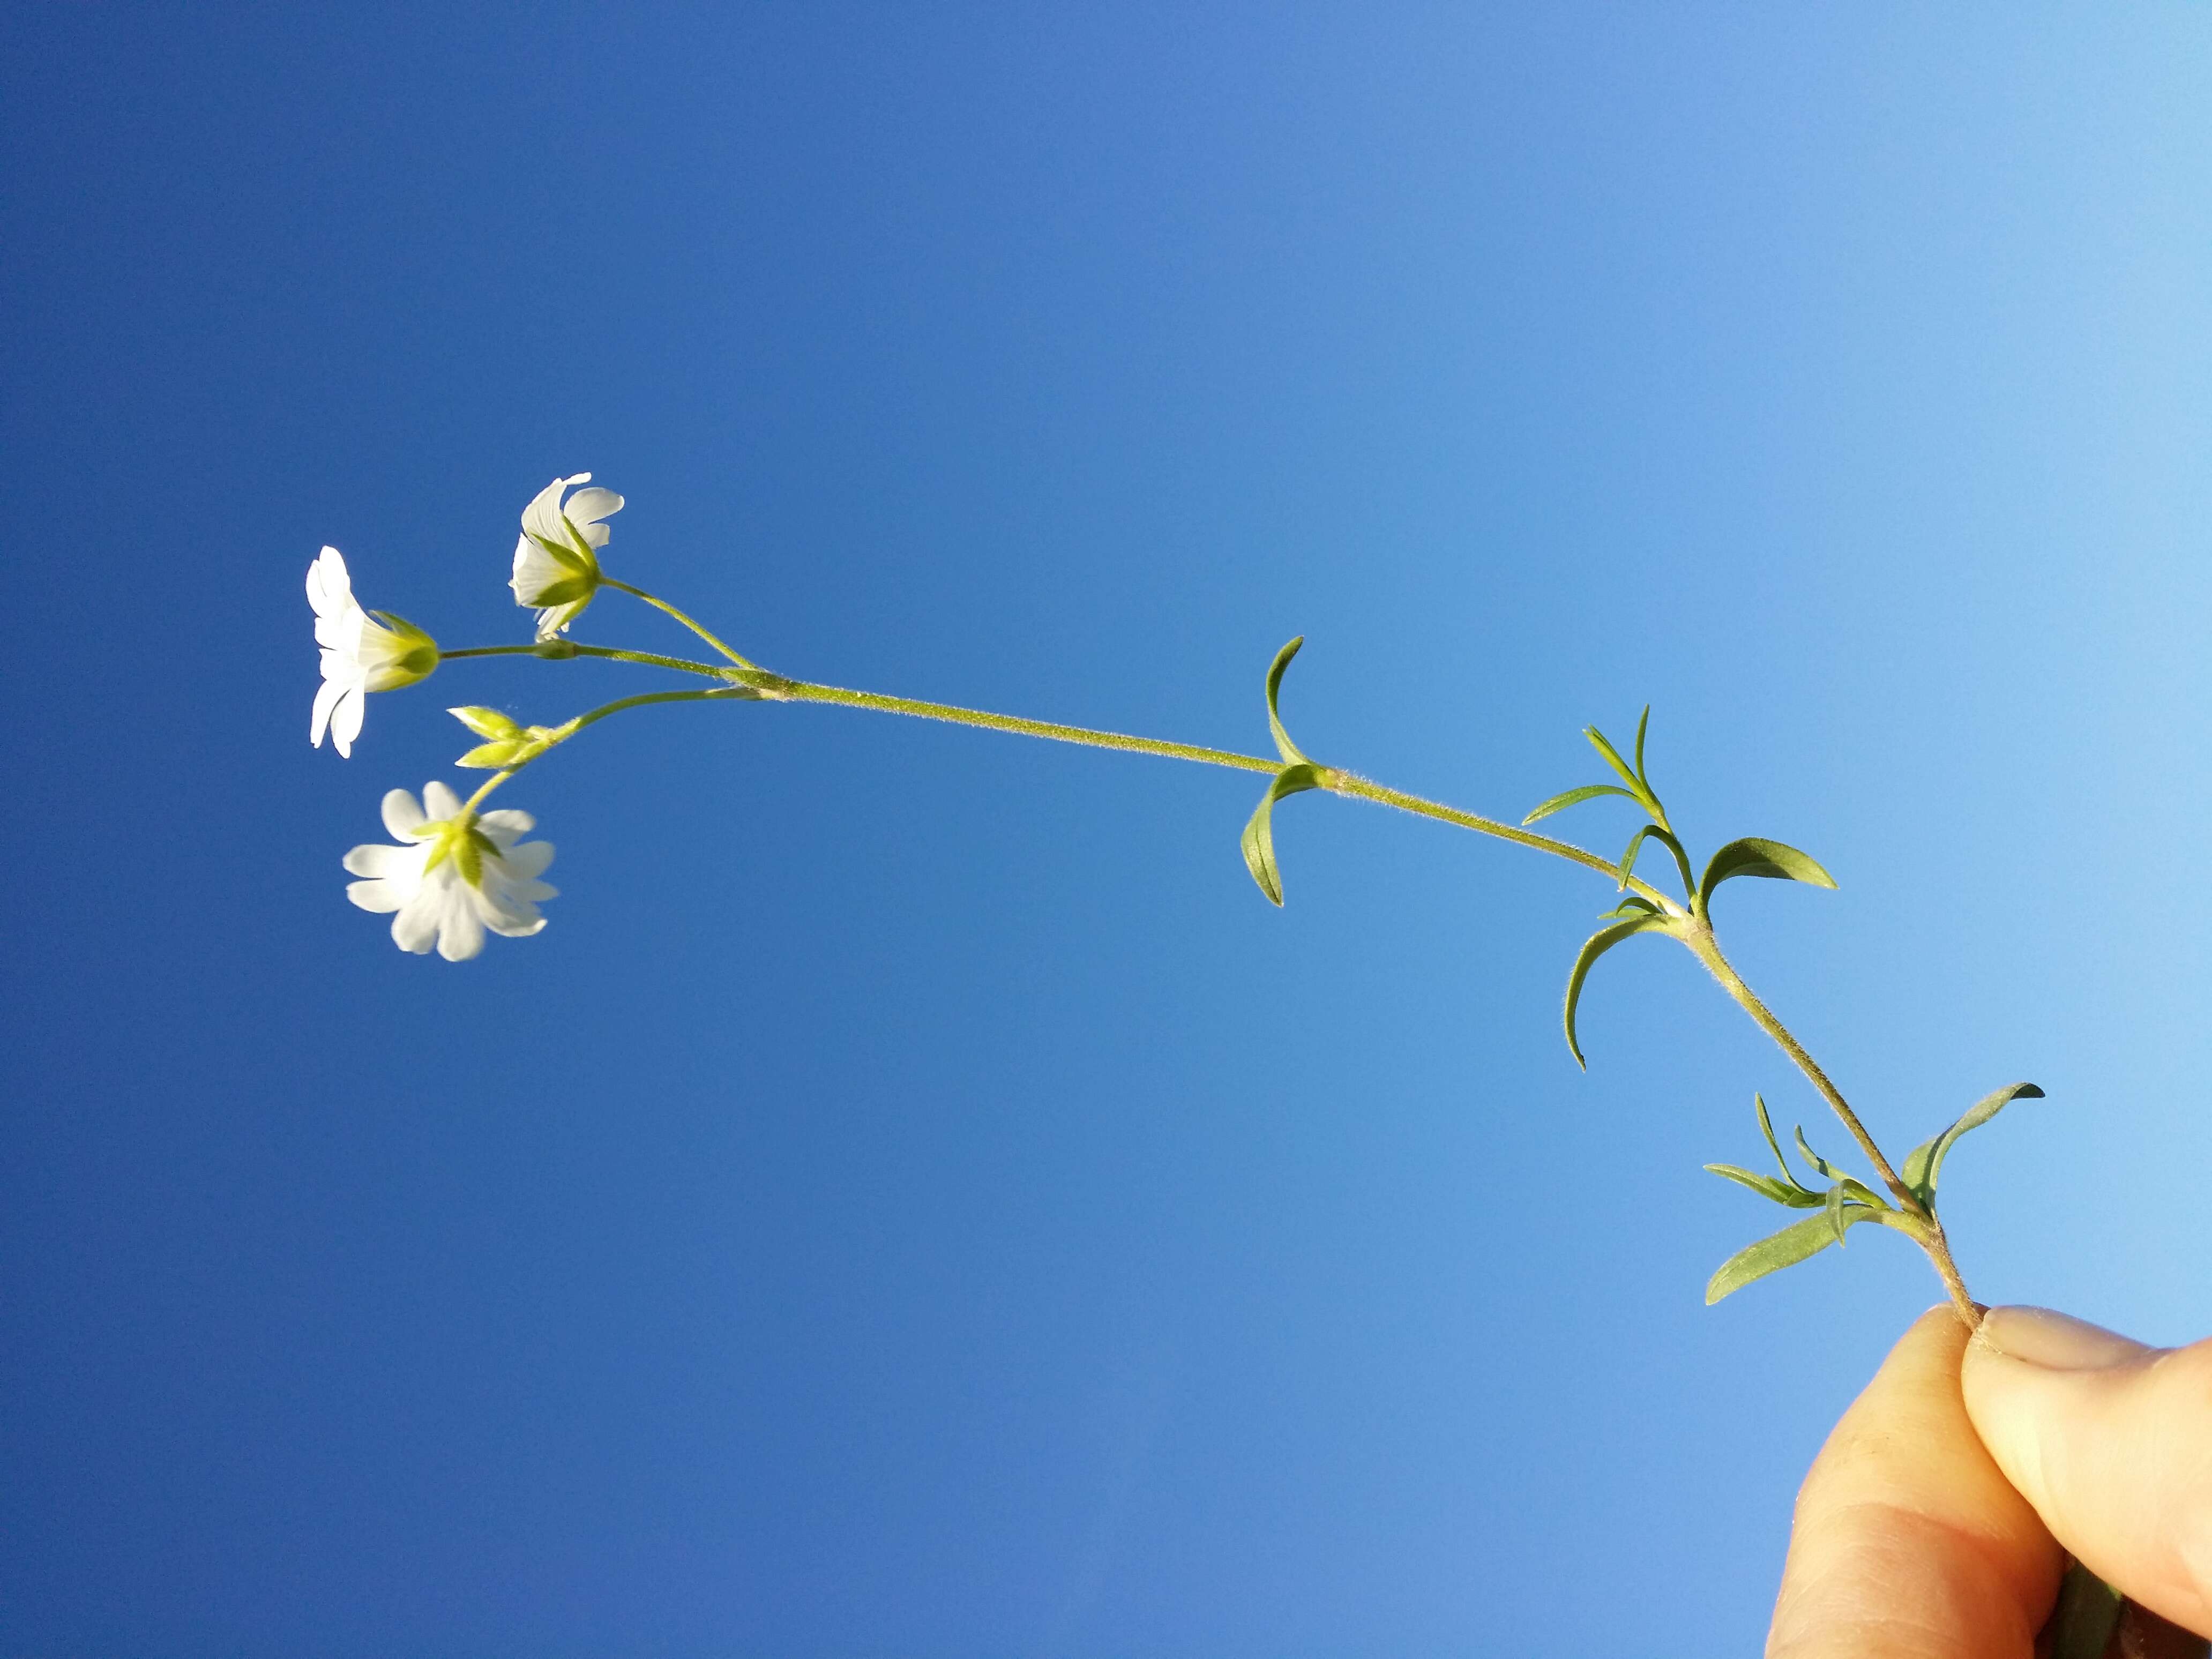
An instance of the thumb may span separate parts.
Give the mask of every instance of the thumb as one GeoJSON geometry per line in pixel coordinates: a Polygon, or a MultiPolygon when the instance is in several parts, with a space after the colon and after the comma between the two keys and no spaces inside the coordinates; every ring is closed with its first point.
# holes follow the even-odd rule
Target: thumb
{"type": "Polygon", "coordinates": [[[2093,1571],[2143,1606],[2200,1634],[2212,1634],[2212,1340],[2175,1351],[2152,1348],[2060,1314],[2028,1307],[1991,1310],[1964,1356],[1960,1381],[1970,1419],[1996,1462],[2063,1546],[2093,1571]]]}

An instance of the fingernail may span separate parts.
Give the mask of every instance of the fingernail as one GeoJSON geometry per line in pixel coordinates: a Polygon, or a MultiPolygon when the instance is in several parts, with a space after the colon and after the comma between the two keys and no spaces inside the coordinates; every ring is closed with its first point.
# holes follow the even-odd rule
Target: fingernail
{"type": "Polygon", "coordinates": [[[1990,1310],[1977,1331],[1975,1340],[2002,1356],[2053,1370],[2086,1370],[2107,1369],[2135,1361],[2153,1350],[2105,1328],[2050,1310],[2016,1305],[1990,1310]]]}

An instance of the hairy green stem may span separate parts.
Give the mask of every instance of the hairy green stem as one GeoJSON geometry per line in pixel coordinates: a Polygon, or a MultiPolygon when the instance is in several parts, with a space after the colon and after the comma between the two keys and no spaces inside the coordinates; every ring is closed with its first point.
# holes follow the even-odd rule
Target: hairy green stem
{"type": "Polygon", "coordinates": [[[742,656],[700,623],[676,606],[641,589],[602,574],[601,581],[605,585],[632,595],[663,611],[703,640],[739,669],[754,670],[756,665],[742,656]]]}
{"type": "Polygon", "coordinates": [[[1692,929],[1680,937],[1722,987],[1800,1069],[1850,1134],[1913,1226],[1907,1229],[1927,1253],[1960,1319],[1970,1330],[1978,1327],[1982,1311],[1968,1292],[1937,1217],[1902,1180],[1836,1085],[1788,1029],[1747,984],[1721,951],[1708,921],[1700,918],[1692,929]]]}
{"type": "Polygon", "coordinates": [[[526,645],[506,645],[441,650],[441,660],[507,655],[525,655],[555,659],[584,656],[671,669],[712,678],[726,678],[726,671],[714,665],[651,653],[580,644],[563,640],[526,645]]]}
{"type": "MultiPolygon", "coordinates": [[[[1808,1079],[1852,1137],[1899,1206],[1895,1223],[1923,1245],[1961,1318],[1971,1328],[1979,1323],[1980,1310],[1967,1291],[1937,1217],[1905,1184],[1840,1091],[1784,1024],[1744,981],[1718,947],[1709,921],[1636,877],[1623,878],[1619,863],[1579,846],[1383,786],[1338,769],[1316,767],[1323,787],[1332,793],[1383,805],[1556,856],[1608,877],[1662,908],[1677,925],[1670,929],[1808,1079]]],[[[610,583],[667,611],[732,659],[735,672],[679,659],[578,645],[575,653],[676,668],[738,682],[717,690],[654,693],[619,700],[575,719],[568,735],[624,708],[665,702],[746,698],[820,703],[926,719],[1060,742],[1273,775],[1283,768],[1281,759],[1004,714],[950,704],[795,680],[755,667],[679,611],[647,594],[608,578],[610,583]]],[[[448,656],[539,653],[534,647],[507,647],[447,653],[448,656]]],[[[468,804],[471,807],[520,767],[497,774],[468,804]]]]}

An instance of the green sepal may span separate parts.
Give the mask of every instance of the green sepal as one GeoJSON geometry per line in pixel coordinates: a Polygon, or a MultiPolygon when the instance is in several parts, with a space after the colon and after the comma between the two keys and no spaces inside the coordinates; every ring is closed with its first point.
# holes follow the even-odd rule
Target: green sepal
{"type": "Polygon", "coordinates": [[[465,706],[449,708],[447,712],[476,734],[489,739],[512,738],[520,732],[520,724],[499,710],[482,706],[465,706]]]}
{"type": "Polygon", "coordinates": [[[1793,1182],[1762,1176],[1730,1164],[1710,1164],[1703,1166],[1707,1171],[1745,1187],[1778,1204],[1794,1208],[1819,1207],[1825,1200],[1823,1195],[1808,1191],[1793,1182]]]}
{"type": "Polygon", "coordinates": [[[1951,1146],[1966,1133],[1986,1122],[2016,1098],[2045,1098],[2045,1092],[2036,1084],[2022,1082],[2011,1085],[1988,1094],[1937,1137],[1914,1148],[1905,1159],[1900,1174],[1905,1184],[1932,1212],[1941,1166],[1951,1146]]]}
{"type": "Polygon", "coordinates": [[[1240,844],[1247,866],[1263,894],[1279,908],[1284,903],[1281,882],[1272,837],[1272,810],[1276,802],[1289,795],[1322,787],[1319,768],[1307,761],[1288,765],[1276,775],[1242,833],[1240,844]]]}
{"type": "Polygon", "coordinates": [[[1600,956],[1626,939],[1642,933],[1669,929],[1672,921],[1662,915],[1635,916],[1600,930],[1585,942],[1574,962],[1566,991],[1564,1007],[1564,1024],[1567,1042],[1577,1064],[1586,1070],[1587,1063],[1579,1047],[1577,1029],[1577,1017],[1579,997],[1589,970],[1600,956]]]}
{"type": "Polygon", "coordinates": [[[1717,1268],[1706,1286],[1705,1301],[1709,1306],[1754,1280],[1806,1260],[1840,1240],[1850,1227],[1863,1221],[1879,1221],[1883,1212],[1850,1203],[1837,1204],[1823,1194],[1824,1212],[1801,1219],[1737,1253],[1717,1268]]]}
{"type": "Polygon", "coordinates": [[[1633,791],[1615,786],[1601,784],[1581,787],[1564,792],[1542,802],[1527,814],[1521,822],[1524,827],[1561,811],[1588,800],[1607,795],[1619,796],[1632,799],[1639,799],[1633,791]]]}
{"type": "Polygon", "coordinates": [[[1272,662],[1266,681],[1266,695],[1271,732],[1281,758],[1289,765],[1309,764],[1309,759],[1291,740],[1279,718],[1277,707],[1280,684],[1287,668],[1303,646],[1303,635],[1291,640],[1280,649],[1272,662]]]}
{"type": "Polygon", "coordinates": [[[483,744],[466,752],[453,763],[459,768],[474,769],[499,769],[510,764],[525,744],[520,739],[501,738],[483,744]]]}
{"type": "Polygon", "coordinates": [[[1741,876],[1794,880],[1832,890],[1838,884],[1824,868],[1808,854],[1778,842],[1753,836],[1731,842],[1714,854],[1696,888],[1693,907],[1700,916],[1708,911],[1712,893],[1722,882],[1741,876]]]}

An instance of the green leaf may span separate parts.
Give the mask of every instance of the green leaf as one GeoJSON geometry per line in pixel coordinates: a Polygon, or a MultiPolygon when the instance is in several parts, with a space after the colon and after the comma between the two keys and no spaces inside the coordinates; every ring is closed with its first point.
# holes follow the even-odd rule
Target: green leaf
{"type": "Polygon", "coordinates": [[[1308,762],[1286,766],[1274,779],[1243,830],[1240,844],[1249,870],[1264,894],[1279,908],[1283,902],[1283,892],[1272,838],[1272,810],[1276,802],[1288,795],[1321,787],[1317,768],[1308,762]]]}
{"type": "Polygon", "coordinates": [[[1644,825],[1632,836],[1620,864],[1617,886],[1625,888],[1643,842],[1647,839],[1658,841],[1670,850],[1677,864],[1686,897],[1695,894],[1695,881],[1688,855],[1677,838],[1668,830],[1656,823],[1644,825]]]}
{"type": "Polygon", "coordinates": [[[1634,799],[1638,799],[1632,791],[1613,785],[1591,785],[1569,790],[1544,801],[1525,816],[1522,822],[1524,827],[1565,809],[1601,796],[1613,795],[1634,799]]]}
{"type": "Polygon", "coordinates": [[[1807,1164],[1823,1177],[1832,1182],[1838,1182],[1845,1178],[1841,1171],[1835,1169],[1810,1148],[1805,1138],[1801,1126],[1796,1126],[1794,1131],[1796,1144],[1807,1164]]]}
{"type": "Polygon", "coordinates": [[[1839,1211],[1807,1217],[1751,1245],[1728,1260],[1714,1274],[1706,1287],[1705,1300],[1708,1306],[1759,1278],[1802,1261],[1839,1241],[1844,1230],[1863,1221],[1879,1219],[1879,1212],[1855,1205],[1844,1205],[1839,1211]]]}
{"type": "Polygon", "coordinates": [[[2043,1090],[2031,1082],[2011,1084],[1984,1097],[1939,1136],[1913,1149],[1905,1158],[1901,1172],[1905,1183],[1932,1211],[1941,1166],[1951,1146],[1966,1133],[1988,1121],[2014,1099],[2045,1097],[2043,1090]]]}
{"type": "Polygon", "coordinates": [[[1288,666],[1303,646],[1303,635],[1291,640],[1280,649],[1273,659],[1267,677],[1266,692],[1271,732],[1282,759],[1291,765],[1308,763],[1308,757],[1292,743],[1279,717],[1277,707],[1280,683],[1288,666]]]}
{"type": "Polygon", "coordinates": [[[478,736],[489,739],[514,738],[521,729],[518,722],[499,710],[482,706],[465,706],[449,708],[447,712],[478,736]]]}
{"type": "Polygon", "coordinates": [[[1612,909],[1601,915],[1600,920],[1618,920],[1640,915],[1659,915],[1663,914],[1659,908],[1640,896],[1632,894],[1626,896],[1612,909]]]}
{"type": "Polygon", "coordinates": [[[1756,1174],[1730,1164],[1711,1164],[1702,1166],[1708,1171],[1740,1184],[1777,1203],[1793,1208],[1817,1207],[1825,1201],[1821,1195],[1808,1192],[1796,1183],[1756,1174]]]}
{"type": "Polygon", "coordinates": [[[1755,1109],[1761,1129],[1784,1179],[1808,1198],[1817,1201],[1819,1194],[1798,1182],[1789,1165],[1772,1128],[1771,1119],[1761,1094],[1754,1093],[1755,1109]]]}
{"type": "Polygon", "coordinates": [[[1778,842],[1755,837],[1733,841],[1718,850],[1709,862],[1696,890],[1694,908],[1700,915],[1708,911],[1712,893],[1722,882],[1741,876],[1794,880],[1829,889],[1837,887],[1834,880],[1810,855],[1778,842]]]}
{"type": "Polygon", "coordinates": [[[1641,799],[1644,793],[1642,781],[1638,774],[1620,756],[1599,729],[1593,726],[1585,728],[1583,735],[1613,770],[1630,787],[1630,792],[1641,799]]]}
{"type": "Polygon", "coordinates": [[[1634,763],[1636,774],[1644,788],[1650,790],[1644,760],[1645,739],[1651,706],[1646,704],[1639,718],[1634,748],[1634,763]]]}
{"type": "Polygon", "coordinates": [[[1845,1224],[1843,1218],[1844,1202],[1844,1189],[1843,1184],[1839,1182],[1825,1194],[1824,1216],[1832,1225],[1835,1241],[1840,1247],[1844,1242],[1845,1224]]]}
{"type": "Polygon", "coordinates": [[[1577,1064],[1586,1070],[1587,1063],[1580,1049],[1577,1032],[1577,1012],[1582,988],[1590,969],[1599,957],[1621,942],[1641,933],[1668,929],[1672,926],[1668,918],[1656,915],[1632,918],[1601,929],[1584,943],[1574,963],[1565,994],[1564,1020],[1566,1039],[1577,1064]]]}

